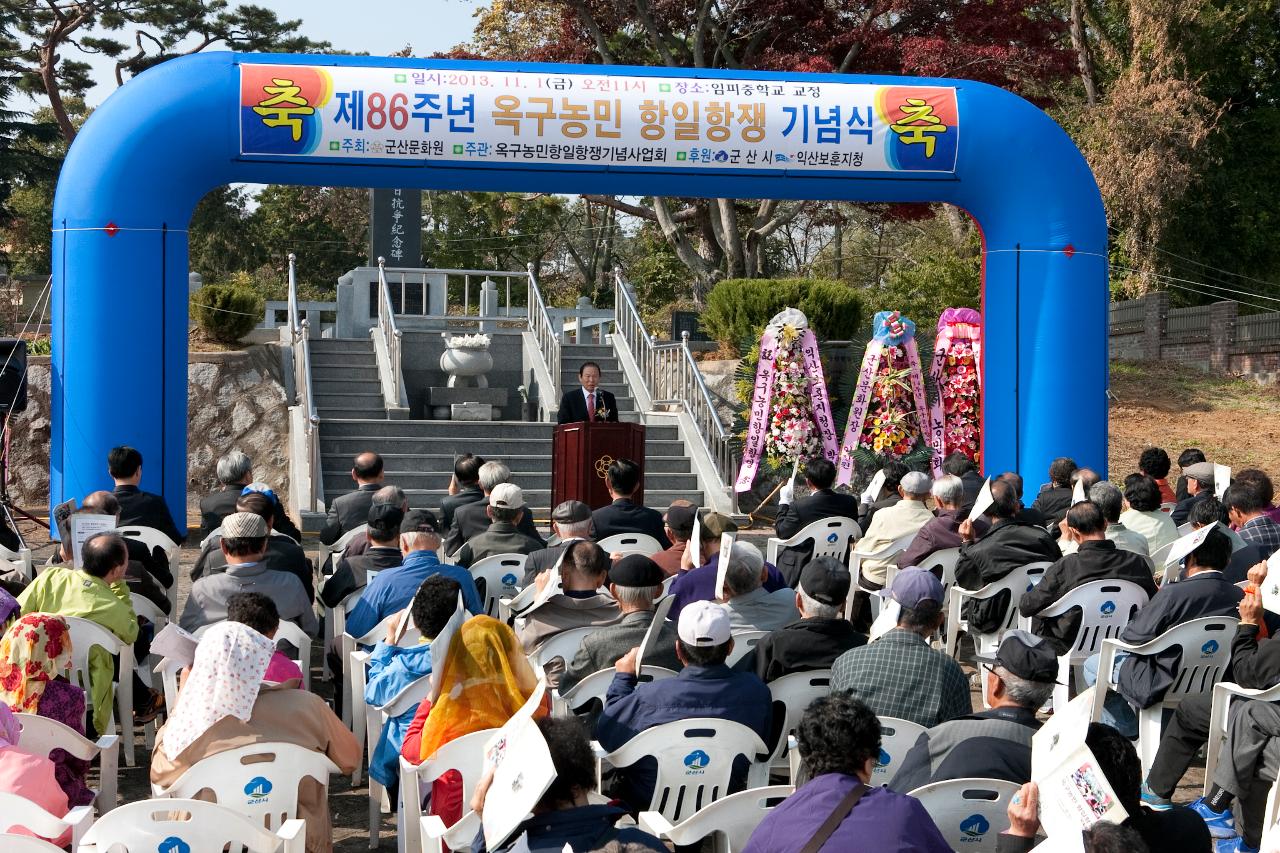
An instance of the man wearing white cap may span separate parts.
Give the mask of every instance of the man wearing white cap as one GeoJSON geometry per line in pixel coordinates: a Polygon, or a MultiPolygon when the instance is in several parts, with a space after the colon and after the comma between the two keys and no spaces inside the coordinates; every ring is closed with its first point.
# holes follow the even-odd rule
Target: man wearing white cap
{"type": "Polygon", "coordinates": [[[501,554],[530,554],[543,548],[543,544],[517,529],[526,512],[522,489],[512,483],[501,483],[494,487],[488,498],[487,514],[491,521],[487,530],[472,537],[455,553],[455,563],[460,566],[469,567],[486,557],[501,554]]]}
{"type": "MultiPolygon", "coordinates": [[[[901,501],[876,512],[858,545],[858,550],[864,554],[880,551],[901,538],[918,533],[935,516],[925,503],[931,492],[932,482],[928,475],[912,470],[902,477],[898,489],[901,501]]],[[[890,560],[866,559],[861,564],[861,581],[854,579],[860,588],[877,590],[883,588],[886,578],[886,570],[890,560]]],[[[858,592],[855,596],[851,619],[858,631],[868,632],[871,624],[871,614],[869,598],[865,592],[858,592]]]]}
{"type": "MultiPolygon", "coordinates": [[[[675,677],[638,685],[635,670],[639,648],[633,649],[615,663],[616,673],[606,695],[606,702],[596,727],[596,737],[604,749],[614,751],[643,731],[662,724],[690,718],[721,718],[748,726],[767,742],[772,718],[771,692],[755,674],[734,671],[724,664],[733,647],[729,614],[723,606],[709,601],[696,601],[683,608],[678,621],[676,653],[685,668],[675,677]]],[[[656,765],[652,759],[646,759],[619,772],[619,783],[613,793],[634,809],[648,809],[656,780],[656,765]]],[[[731,789],[739,789],[745,785],[746,762],[736,765],[731,789]]]]}

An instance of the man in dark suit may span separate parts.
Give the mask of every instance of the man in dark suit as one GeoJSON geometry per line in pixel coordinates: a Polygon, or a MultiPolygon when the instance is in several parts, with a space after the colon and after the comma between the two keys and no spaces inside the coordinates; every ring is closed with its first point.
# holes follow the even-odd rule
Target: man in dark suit
{"type": "Polygon", "coordinates": [[[945,458],[942,468],[944,473],[959,477],[963,483],[964,495],[960,505],[960,513],[967,517],[985,481],[973,461],[961,451],[954,451],[945,458]]]}
{"type": "MultiPolygon", "coordinates": [[[[509,482],[511,475],[510,468],[504,463],[497,461],[489,461],[480,466],[478,474],[480,488],[484,496],[483,500],[460,506],[455,510],[452,528],[443,544],[443,554],[456,554],[469,539],[488,530],[491,522],[488,512],[488,499],[496,485],[509,482]]],[[[515,527],[520,532],[545,546],[545,542],[537,530],[531,512],[524,511],[515,527]]]]}
{"type": "Polygon", "coordinates": [[[381,456],[371,450],[359,454],[354,460],[351,476],[357,485],[357,490],[335,498],[330,504],[325,525],[320,534],[320,541],[327,545],[337,542],[347,531],[366,523],[374,492],[381,487],[384,477],[384,464],[381,456]]]}
{"type": "Polygon", "coordinates": [[[1180,526],[1188,521],[1195,506],[1208,498],[1214,497],[1215,485],[1213,464],[1209,462],[1197,462],[1185,468],[1187,498],[1179,502],[1170,514],[1174,523],[1180,526]]]}
{"type": "MultiPolygon", "coordinates": [[[[245,488],[253,482],[252,460],[240,450],[233,450],[218,459],[216,470],[217,478],[222,485],[219,489],[205,496],[200,502],[201,523],[200,536],[205,539],[220,526],[223,518],[236,511],[235,505],[245,488]]],[[[288,536],[299,543],[303,535],[286,513],[280,502],[276,500],[273,521],[273,531],[288,536]]]]}
{"type": "Polygon", "coordinates": [[[484,458],[468,453],[457,458],[454,467],[454,475],[449,487],[449,493],[441,502],[441,509],[443,525],[440,530],[447,530],[452,527],[454,515],[457,509],[464,505],[483,502],[486,496],[479,483],[479,470],[485,463],[484,458]]]}
{"type": "MultiPolygon", "coordinates": [[[[858,498],[853,495],[838,494],[831,490],[837,476],[835,466],[822,456],[807,460],[804,467],[805,481],[813,493],[793,503],[790,485],[782,489],[782,504],[775,522],[776,536],[785,539],[792,537],[812,522],[831,517],[844,517],[857,521],[859,506],[858,498]]],[[[793,589],[798,582],[801,569],[809,560],[813,552],[813,542],[807,542],[784,550],[778,557],[777,568],[793,589]]]]}
{"type": "Polygon", "coordinates": [[[618,416],[616,400],[612,393],[598,387],[601,371],[598,363],[588,361],[583,363],[579,370],[580,388],[567,391],[561,401],[556,421],[561,424],[589,421],[618,422],[618,416]]]}
{"type": "Polygon", "coordinates": [[[663,549],[670,547],[661,512],[636,504],[633,499],[641,484],[641,474],[638,464],[628,459],[618,459],[611,463],[606,472],[606,482],[613,501],[611,505],[593,511],[592,518],[596,542],[619,533],[637,533],[649,535],[658,541],[663,549]]]}
{"type": "Polygon", "coordinates": [[[553,531],[558,539],[558,543],[528,555],[524,577],[520,586],[528,586],[543,570],[553,567],[567,548],[572,542],[590,539],[592,530],[592,514],[588,505],[579,501],[571,500],[563,502],[554,508],[551,519],[553,531]]]}
{"type": "Polygon", "coordinates": [[[349,594],[365,587],[368,581],[369,572],[398,567],[404,561],[399,545],[399,529],[406,513],[400,505],[374,503],[368,513],[367,541],[368,547],[361,553],[340,558],[334,572],[323,584],[319,593],[320,600],[329,608],[337,607],[349,594]]]}
{"type": "Polygon", "coordinates": [[[119,446],[112,449],[108,456],[108,468],[115,485],[114,493],[120,504],[120,523],[122,527],[134,525],[150,527],[162,532],[174,542],[180,544],[186,540],[186,529],[185,518],[181,524],[176,524],[162,496],[139,490],[138,484],[142,476],[143,457],[139,451],[129,446],[119,446]]]}
{"type": "MultiPolygon", "coordinates": [[[[996,479],[1008,483],[1014,490],[1019,507],[1016,517],[1018,521],[1036,526],[1045,527],[1045,518],[1035,509],[1024,505],[1022,501],[1024,492],[1024,482],[1022,476],[1014,472],[1005,472],[996,479]]],[[[972,508],[972,502],[968,507],[962,508],[962,512],[967,514],[972,508]]]]}
{"type": "MultiPolygon", "coordinates": [[[[1058,526],[1070,508],[1073,494],[1073,477],[1078,467],[1071,458],[1062,457],[1054,459],[1049,468],[1050,483],[1042,487],[1032,507],[1043,519],[1047,529],[1056,536],[1058,532],[1058,526]]],[[[1089,484],[1086,483],[1086,495],[1089,484]]]]}

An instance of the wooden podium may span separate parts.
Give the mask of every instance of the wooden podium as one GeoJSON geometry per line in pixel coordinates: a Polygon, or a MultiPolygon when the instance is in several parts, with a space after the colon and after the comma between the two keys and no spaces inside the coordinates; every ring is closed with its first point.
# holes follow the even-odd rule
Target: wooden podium
{"type": "Polygon", "coordinates": [[[606,470],[614,460],[622,458],[630,459],[639,465],[641,472],[640,490],[632,500],[643,506],[643,476],[645,465],[645,426],[627,422],[576,422],[557,426],[554,433],[552,463],[552,508],[567,500],[580,500],[595,510],[612,503],[606,481],[606,470]]]}

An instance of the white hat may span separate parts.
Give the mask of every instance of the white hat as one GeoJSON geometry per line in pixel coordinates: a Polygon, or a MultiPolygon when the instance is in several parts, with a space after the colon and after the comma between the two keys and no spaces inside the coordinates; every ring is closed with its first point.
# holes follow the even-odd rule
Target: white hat
{"type": "Polygon", "coordinates": [[[688,646],[703,647],[712,647],[721,645],[729,641],[731,637],[730,617],[727,609],[719,604],[705,600],[691,603],[681,610],[678,621],[678,638],[688,646]]]}
{"type": "Polygon", "coordinates": [[[497,508],[512,509],[519,509],[525,506],[522,489],[515,484],[507,483],[502,483],[495,486],[491,492],[489,499],[489,506],[497,508]]]}

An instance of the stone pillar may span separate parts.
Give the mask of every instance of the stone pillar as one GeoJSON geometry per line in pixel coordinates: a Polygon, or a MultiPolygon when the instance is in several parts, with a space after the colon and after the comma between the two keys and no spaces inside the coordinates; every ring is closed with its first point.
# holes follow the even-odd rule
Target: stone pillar
{"type": "MultiPolygon", "coordinates": [[[[487,277],[481,284],[481,289],[479,301],[479,314],[481,318],[498,317],[500,313],[499,306],[499,296],[496,283],[487,277]]],[[[495,331],[497,327],[496,321],[482,319],[480,323],[480,332],[489,333],[495,331]]]]}
{"type": "Polygon", "coordinates": [[[353,338],[367,335],[368,322],[367,318],[357,318],[357,303],[355,291],[355,282],[353,273],[347,273],[339,278],[337,288],[337,307],[335,327],[335,338],[353,338]]]}
{"type": "Polygon", "coordinates": [[[1167,317],[1169,309],[1169,297],[1167,291],[1149,292],[1145,297],[1145,315],[1144,334],[1142,347],[1143,359],[1149,361],[1159,361],[1161,357],[1162,342],[1165,336],[1167,317]]]}
{"type": "Polygon", "coordinates": [[[585,325],[585,318],[582,312],[594,310],[594,306],[589,297],[584,295],[579,297],[576,303],[575,343],[579,344],[588,343],[593,343],[593,339],[591,333],[587,332],[585,325]]]}
{"type": "Polygon", "coordinates": [[[203,284],[202,276],[196,272],[189,272],[188,276],[189,286],[189,293],[193,293],[201,288],[203,284]]]}
{"type": "Polygon", "coordinates": [[[1236,322],[1239,307],[1236,301],[1223,301],[1214,303],[1210,306],[1209,345],[1210,370],[1215,373],[1224,374],[1229,372],[1231,349],[1234,343],[1236,322]]]}

